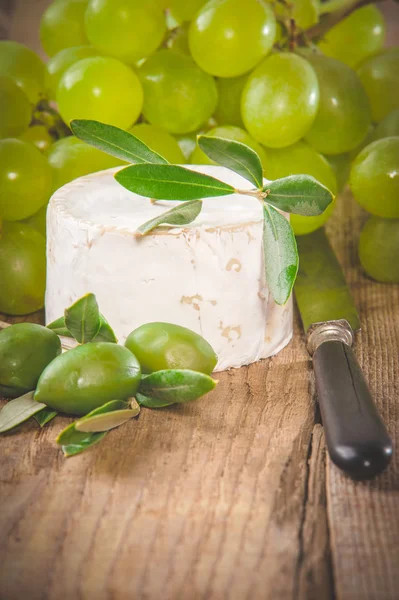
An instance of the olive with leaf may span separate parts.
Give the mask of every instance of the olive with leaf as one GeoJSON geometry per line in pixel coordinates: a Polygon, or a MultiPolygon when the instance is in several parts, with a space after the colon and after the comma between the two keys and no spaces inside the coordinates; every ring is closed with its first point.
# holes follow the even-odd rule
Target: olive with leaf
{"type": "Polygon", "coordinates": [[[84,415],[93,410],[114,399],[126,400],[135,395],[139,387],[141,372],[140,365],[136,358],[128,349],[116,344],[103,342],[80,345],[61,355],[46,368],[40,377],[34,397],[36,401],[43,403],[55,410],[69,414],[84,415]]]}
{"type": "Polygon", "coordinates": [[[135,330],[126,346],[119,345],[111,327],[99,310],[96,297],[90,292],[64,311],[64,315],[45,327],[28,323],[9,327],[0,333],[0,359],[4,359],[0,366],[0,394],[13,398],[0,411],[0,433],[7,432],[33,417],[42,428],[60,413],[80,417],[62,431],[56,439],[66,457],[80,453],[101,441],[110,430],[140,415],[140,407],[159,408],[195,400],[213,389],[218,383],[208,375],[216,365],[217,357],[210,345],[195,332],[176,325],[151,323],[135,330]],[[67,352],[61,353],[60,336],[74,338],[67,352]]]}

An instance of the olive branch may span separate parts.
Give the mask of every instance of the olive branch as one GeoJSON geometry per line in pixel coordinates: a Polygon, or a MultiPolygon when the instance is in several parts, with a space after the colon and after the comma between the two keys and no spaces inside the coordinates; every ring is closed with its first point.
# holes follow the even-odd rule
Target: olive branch
{"type": "Polygon", "coordinates": [[[153,200],[177,201],[182,203],[139,226],[138,233],[144,236],[160,225],[180,226],[192,223],[200,213],[203,199],[237,194],[256,198],[261,203],[263,220],[263,250],[266,281],[276,304],[284,305],[290,296],[296,277],[299,261],[294,233],[284,213],[313,216],[323,213],[335,197],[324,185],[309,175],[293,175],[272,181],[264,180],[261,159],[254,150],[239,142],[203,135],[198,137],[199,148],[214,162],[240,175],[255,187],[248,189],[238,189],[223,181],[185,167],[169,164],[165,158],[154,152],[134,135],[113,126],[90,120],[73,120],[70,125],[75,136],[105,152],[132,164],[118,171],[114,177],[121,185],[130,191],[153,200]]]}

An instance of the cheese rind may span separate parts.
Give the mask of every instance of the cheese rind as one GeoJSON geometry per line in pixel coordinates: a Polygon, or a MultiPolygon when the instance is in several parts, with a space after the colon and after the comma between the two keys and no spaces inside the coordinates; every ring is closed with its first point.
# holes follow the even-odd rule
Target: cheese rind
{"type": "MultiPolygon", "coordinates": [[[[178,204],[164,201],[155,203],[129,192],[117,183],[113,176],[118,168],[80,178],[58,190],[51,199],[47,215],[47,268],[46,321],[50,322],[63,314],[65,308],[89,291],[96,294],[101,310],[122,343],[131,331],[144,323],[156,321],[171,322],[190,328],[203,336],[213,347],[219,358],[217,370],[239,367],[275,354],[287,344],[292,336],[292,299],[283,308],[274,302],[269,292],[264,275],[262,240],[262,208],[256,199],[241,195],[204,199],[202,212],[192,224],[177,228],[162,227],[143,237],[137,236],[136,231],[139,225],[178,204]]],[[[240,189],[252,187],[246,180],[222,167],[210,166],[188,167],[215,176],[240,189]]]]}

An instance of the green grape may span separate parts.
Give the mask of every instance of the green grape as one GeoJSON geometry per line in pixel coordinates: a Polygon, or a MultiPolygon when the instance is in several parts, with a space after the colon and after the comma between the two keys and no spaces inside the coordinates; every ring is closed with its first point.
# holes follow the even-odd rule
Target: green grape
{"type": "Polygon", "coordinates": [[[143,113],[145,117],[151,124],[156,125],[171,133],[181,134],[193,132],[200,128],[212,116],[217,104],[217,90],[215,81],[210,75],[201,71],[190,57],[170,50],[161,50],[146,60],[139,70],[139,74],[144,88],[144,100],[143,113]]]}
{"type": "Polygon", "coordinates": [[[217,80],[218,96],[219,98],[217,107],[214,115],[217,122],[222,125],[234,125],[243,128],[244,126],[241,114],[241,99],[242,93],[248,78],[247,74],[236,78],[221,78],[217,80]]]}
{"type": "Polygon", "coordinates": [[[185,164],[185,158],[179,144],[173,136],[167,132],[156,126],[144,123],[133,126],[130,132],[137,137],[153,150],[158,153],[172,164],[185,164]]]}
{"type": "MultiPolygon", "coordinates": [[[[212,129],[205,134],[208,136],[215,137],[219,137],[240,142],[245,144],[254,150],[258,154],[264,168],[265,167],[266,161],[265,153],[262,147],[243,129],[233,126],[221,126],[212,129]]],[[[197,145],[191,157],[191,164],[204,164],[212,165],[217,164],[209,158],[197,145]]]]}
{"type": "Polygon", "coordinates": [[[351,164],[351,160],[350,153],[343,153],[345,154],[333,155],[329,155],[325,157],[331,166],[335,174],[337,182],[337,191],[341,192],[349,180],[349,176],[351,164]]]}
{"type": "Polygon", "coordinates": [[[250,75],[242,93],[241,106],[242,117],[247,130],[254,138],[266,146],[274,148],[279,148],[291,145],[298,141],[306,134],[315,119],[319,102],[319,88],[316,75],[311,65],[303,58],[291,53],[280,53],[266,58],[250,75]]]}
{"type": "Polygon", "coordinates": [[[196,63],[206,72],[218,77],[235,77],[248,72],[269,52],[273,45],[276,34],[276,21],[273,11],[269,5],[255,0],[246,0],[244,4],[241,0],[211,0],[199,11],[190,25],[189,34],[189,45],[191,53],[196,63]]]}
{"type": "Polygon", "coordinates": [[[48,204],[46,204],[40,208],[39,211],[34,214],[21,222],[25,223],[40,233],[46,238],[46,220],[47,210],[48,204]]]}
{"type": "Polygon", "coordinates": [[[192,155],[197,145],[197,136],[202,132],[193,132],[195,133],[175,136],[175,138],[184,156],[186,163],[189,163],[192,155]]]}
{"type": "Polygon", "coordinates": [[[306,141],[318,151],[325,154],[339,154],[347,152],[357,147],[367,135],[371,121],[370,109],[368,99],[356,73],[350,68],[338,60],[314,53],[306,55],[317,75],[320,91],[319,109],[312,126],[305,136],[306,141]]]}
{"type": "Polygon", "coordinates": [[[47,153],[47,157],[53,173],[53,192],[62,186],[79,177],[95,172],[125,164],[124,162],[99,150],[72,136],[58,140],[52,145],[47,153]]]}
{"type": "MultiPolygon", "coordinates": [[[[265,175],[268,179],[273,180],[296,174],[307,174],[314,177],[334,194],[337,192],[337,182],[333,169],[324,157],[303,141],[301,141],[289,147],[280,149],[267,149],[266,154],[266,162],[265,175]]],[[[295,235],[304,235],[310,233],[323,225],[329,219],[334,207],[334,203],[328,207],[326,211],[320,215],[307,217],[299,215],[291,215],[291,222],[295,235]]]]}
{"type": "Polygon", "coordinates": [[[89,46],[77,46],[75,47],[65,48],[51,58],[46,65],[46,76],[45,80],[47,93],[53,99],[55,99],[58,85],[62,76],[67,69],[78,61],[83,59],[100,55],[99,51],[89,46]]]}
{"type": "Polygon", "coordinates": [[[24,132],[29,126],[31,120],[32,112],[30,103],[26,95],[9,76],[0,76],[0,138],[15,137],[24,132]]]}
{"type": "Polygon", "coordinates": [[[380,282],[387,283],[399,283],[399,219],[384,219],[374,216],[368,220],[361,234],[359,242],[359,256],[361,264],[365,272],[372,278],[380,282]]]}
{"type": "Polygon", "coordinates": [[[44,86],[45,66],[39,57],[31,50],[22,44],[12,41],[0,41],[0,75],[10,76],[25,93],[32,104],[36,104],[41,97],[44,96],[44,86]]]}
{"type": "Polygon", "coordinates": [[[39,150],[44,153],[51,146],[54,141],[48,130],[45,126],[41,125],[31,125],[23,134],[19,136],[19,139],[32,144],[39,150]]]}
{"type": "Polygon", "coordinates": [[[399,219],[399,136],[390,137],[375,141],[364,148],[352,164],[350,176],[350,187],[355,198],[362,207],[371,214],[385,218],[399,219]]]}
{"type": "Polygon", "coordinates": [[[357,70],[358,74],[370,101],[373,121],[379,122],[387,116],[392,111],[399,108],[399,48],[391,48],[367,59],[361,63],[357,70]]]}
{"type": "Polygon", "coordinates": [[[45,240],[42,235],[24,223],[8,223],[4,222],[0,234],[0,312],[12,315],[20,315],[32,313],[42,308],[44,304],[45,281],[46,275],[46,261],[45,240]]]}
{"type": "Polygon", "coordinates": [[[80,60],[66,70],[60,80],[56,95],[59,111],[64,121],[68,124],[74,119],[93,119],[125,129],[131,127],[140,115],[143,102],[143,90],[137,75],[127,66],[113,58],[99,56],[80,60]]]}
{"type": "Polygon", "coordinates": [[[162,43],[166,29],[165,17],[160,6],[147,0],[94,0],[90,0],[85,14],[86,33],[90,42],[94,47],[103,52],[130,64],[134,64],[140,59],[153,53],[162,43]]]}
{"type": "Polygon", "coordinates": [[[208,0],[171,0],[168,3],[168,7],[170,8],[173,15],[177,22],[191,21],[199,10],[206,4],[208,0]]]}
{"type": "Polygon", "coordinates": [[[46,159],[33,144],[17,139],[10,138],[0,141],[0,217],[7,221],[21,220],[37,212],[40,207],[48,201],[51,190],[52,176],[50,167],[46,159]]]}
{"type": "Polygon", "coordinates": [[[292,4],[292,11],[291,15],[294,20],[299,27],[303,29],[308,29],[313,25],[317,24],[319,20],[320,10],[320,4],[319,0],[295,0],[292,4]]]}
{"type": "Polygon", "coordinates": [[[374,129],[371,133],[369,137],[369,143],[376,140],[394,136],[399,136],[399,108],[389,113],[374,129]]]}
{"type": "Polygon", "coordinates": [[[43,14],[40,24],[40,40],[43,48],[49,57],[56,54],[65,48],[87,44],[87,40],[84,25],[84,16],[88,0],[54,0],[48,7],[43,14]]]}
{"type": "Polygon", "coordinates": [[[354,68],[364,59],[380,50],[383,46],[385,38],[385,22],[382,14],[376,6],[372,5],[367,5],[355,11],[342,21],[328,31],[318,45],[321,51],[326,55],[341,61],[350,67],[354,68]]]}

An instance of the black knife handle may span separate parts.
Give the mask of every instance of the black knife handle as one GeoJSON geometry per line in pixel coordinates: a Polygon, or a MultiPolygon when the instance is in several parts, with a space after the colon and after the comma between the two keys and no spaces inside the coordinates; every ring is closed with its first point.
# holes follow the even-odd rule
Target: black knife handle
{"type": "Polygon", "coordinates": [[[354,479],[370,479],[385,469],[389,463],[393,453],[392,442],[375,404],[358,362],[351,347],[340,341],[324,341],[314,352],[313,359],[317,391],[328,451],[333,462],[354,479]]]}

